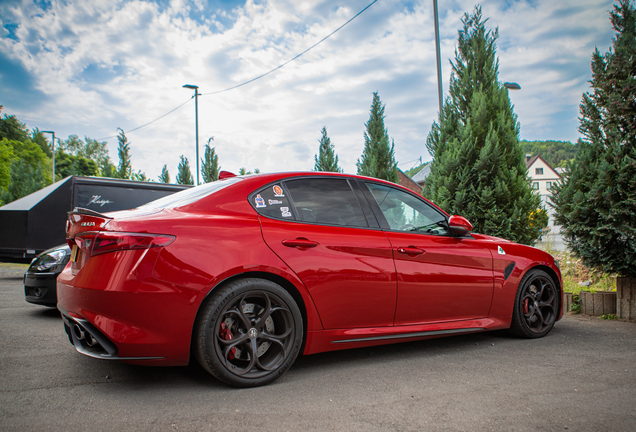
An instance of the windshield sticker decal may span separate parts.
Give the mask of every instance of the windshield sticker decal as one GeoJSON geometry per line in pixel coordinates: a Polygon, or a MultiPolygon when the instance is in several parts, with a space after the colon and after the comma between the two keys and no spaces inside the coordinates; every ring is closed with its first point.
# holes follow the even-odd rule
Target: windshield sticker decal
{"type": "Polygon", "coordinates": [[[283,201],[279,200],[269,199],[268,201],[269,205],[276,205],[283,204],[283,201]]]}
{"type": "Polygon", "coordinates": [[[284,197],[283,191],[281,187],[279,185],[275,185],[274,187],[273,185],[273,189],[275,196],[276,197],[284,197]]]}
{"type": "Polygon", "coordinates": [[[262,208],[266,207],[265,201],[261,196],[260,194],[257,194],[255,198],[255,203],[257,208],[262,208]]]}
{"type": "Polygon", "coordinates": [[[283,218],[284,217],[292,217],[291,211],[290,213],[289,211],[289,207],[280,207],[281,213],[283,218]]]}

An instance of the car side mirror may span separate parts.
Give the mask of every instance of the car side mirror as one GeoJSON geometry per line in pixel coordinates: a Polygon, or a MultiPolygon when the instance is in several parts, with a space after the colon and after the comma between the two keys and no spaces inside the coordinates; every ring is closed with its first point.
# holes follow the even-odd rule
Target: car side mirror
{"type": "Polygon", "coordinates": [[[464,236],[468,234],[472,231],[473,227],[471,223],[465,218],[457,215],[454,215],[449,218],[448,224],[449,224],[450,231],[453,235],[460,236],[464,236]]]}

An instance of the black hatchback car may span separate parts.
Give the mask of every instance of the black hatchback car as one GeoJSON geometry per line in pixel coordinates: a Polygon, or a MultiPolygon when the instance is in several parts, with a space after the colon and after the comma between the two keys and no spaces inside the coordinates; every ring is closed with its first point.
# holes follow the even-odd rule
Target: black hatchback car
{"type": "Polygon", "coordinates": [[[35,304],[52,307],[57,305],[56,282],[57,277],[62,271],[69,261],[71,256],[71,250],[67,243],[47,250],[38,255],[31,263],[24,277],[24,284],[26,301],[35,304]]]}

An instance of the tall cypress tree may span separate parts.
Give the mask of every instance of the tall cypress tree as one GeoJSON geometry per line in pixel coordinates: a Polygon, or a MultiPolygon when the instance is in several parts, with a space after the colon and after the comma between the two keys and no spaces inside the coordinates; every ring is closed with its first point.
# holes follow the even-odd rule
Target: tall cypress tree
{"type": "Polygon", "coordinates": [[[334,151],[334,147],[331,143],[329,136],[328,138],[326,127],[323,127],[321,131],[322,136],[320,140],[319,154],[315,156],[315,162],[314,171],[322,171],[343,173],[342,169],[338,165],[338,157],[334,151]]]}
{"type": "Polygon", "coordinates": [[[397,163],[394,157],[394,142],[389,147],[389,137],[384,125],[384,116],[385,106],[381,103],[378,92],[374,92],[370,113],[370,117],[367,123],[365,123],[366,129],[364,135],[365,145],[362,158],[357,161],[357,174],[387,180],[397,183],[398,177],[397,163]]]}
{"type": "Polygon", "coordinates": [[[130,144],[122,128],[118,128],[119,132],[118,137],[118,149],[119,163],[117,171],[117,178],[124,179],[130,179],[132,172],[131,160],[130,151],[130,144]]]}
{"type": "Polygon", "coordinates": [[[162,183],[170,184],[170,175],[166,165],[165,164],[162,168],[162,172],[161,173],[159,177],[158,175],[158,180],[162,183]]]}
{"type": "Polygon", "coordinates": [[[178,173],[176,179],[177,184],[190,185],[194,185],[194,182],[189,163],[188,159],[182,155],[180,157],[180,162],[178,166],[178,173]]]}
{"type": "Polygon", "coordinates": [[[219,175],[220,167],[218,163],[218,156],[215,152],[215,148],[210,146],[209,141],[205,147],[204,157],[201,161],[202,163],[202,173],[203,181],[206,183],[218,180],[219,175]]]}
{"type": "Polygon", "coordinates": [[[562,232],[569,247],[587,265],[606,272],[614,272],[632,278],[636,277],[636,179],[636,13],[633,2],[621,0],[610,13],[610,22],[617,33],[613,41],[613,48],[603,55],[596,49],[592,56],[592,78],[590,82],[593,90],[584,94],[580,107],[581,116],[579,130],[583,136],[575,160],[567,166],[564,179],[554,187],[555,220],[563,227],[562,232]]]}
{"type": "Polygon", "coordinates": [[[434,159],[425,186],[424,194],[449,213],[463,215],[473,223],[476,232],[503,237],[525,244],[531,244],[538,238],[548,219],[547,212],[540,207],[540,197],[532,191],[521,146],[518,141],[519,127],[506,90],[498,81],[498,60],[496,56],[496,42],[498,30],[486,30],[480,7],[476,7],[472,15],[466,14],[462,20],[463,30],[459,31],[458,46],[452,66],[452,72],[448,97],[439,116],[439,123],[434,123],[427,139],[427,148],[434,159]]]}

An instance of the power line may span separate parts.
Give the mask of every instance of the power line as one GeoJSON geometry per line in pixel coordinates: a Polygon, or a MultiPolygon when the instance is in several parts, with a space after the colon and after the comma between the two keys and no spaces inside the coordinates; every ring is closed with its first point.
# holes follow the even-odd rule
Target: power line
{"type": "Polygon", "coordinates": [[[375,0],[368,5],[354,16],[346,22],[331,33],[307,49],[286,62],[271,70],[263,74],[237,85],[221,90],[213,92],[201,94],[201,96],[218,94],[238,88],[253,82],[266,76],[272,73],[288,64],[297,59],[303,55],[323,42],[337,32],[347,25],[377,2],[379,0],[375,0]]]}
{"type": "MultiPolygon", "coordinates": [[[[195,96],[191,96],[190,98],[180,105],[159,117],[143,125],[137,127],[127,132],[129,134],[133,132],[151,124],[157,121],[174,112],[189,102],[195,96]]],[[[96,141],[104,140],[117,137],[117,135],[113,135],[115,136],[111,136],[97,139],[96,141]]]]}
{"type": "MultiPolygon", "coordinates": [[[[229,91],[243,86],[249,84],[270,74],[290,63],[300,57],[326,40],[351,22],[377,2],[379,0],[375,0],[342,25],[325,37],[304,51],[277,67],[263,74],[237,85],[221,90],[209,93],[199,94],[199,96],[212,95],[229,91]]],[[[128,131],[128,134],[145,127],[161,119],[179,109],[192,99],[194,95],[186,101],[172,110],[153,120],[147,123],[128,131]]],[[[97,141],[104,140],[117,137],[117,135],[97,139],[97,141]]]]}

